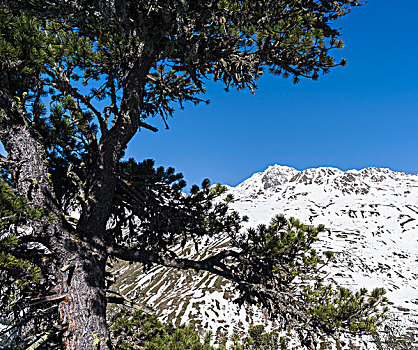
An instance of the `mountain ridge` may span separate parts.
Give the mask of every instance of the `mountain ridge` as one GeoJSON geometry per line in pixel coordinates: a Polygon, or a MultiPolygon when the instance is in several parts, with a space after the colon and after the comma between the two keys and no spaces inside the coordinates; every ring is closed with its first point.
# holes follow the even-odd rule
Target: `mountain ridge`
{"type": "MultiPolygon", "coordinates": [[[[294,217],[307,224],[314,225],[324,224],[328,231],[317,244],[317,250],[331,250],[336,252],[337,261],[328,270],[328,280],[353,289],[383,287],[388,290],[388,296],[392,303],[391,310],[393,316],[401,320],[403,328],[416,340],[418,333],[418,213],[418,175],[392,171],[387,168],[368,167],[363,169],[343,171],[337,168],[327,167],[312,168],[299,171],[291,167],[274,165],[262,172],[256,173],[235,187],[227,186],[229,194],[233,194],[234,199],[231,203],[231,208],[250,218],[247,227],[269,222],[276,213],[294,217]]],[[[130,297],[142,299],[163,321],[196,322],[201,329],[212,330],[219,338],[228,337],[237,329],[245,329],[254,324],[267,322],[262,311],[251,306],[244,309],[232,303],[234,292],[229,283],[207,273],[179,272],[170,269],[156,268],[144,275],[138,266],[122,272],[122,281],[118,285],[119,291],[130,297]]],[[[216,241],[206,241],[204,253],[195,251],[192,246],[185,248],[190,256],[198,258],[224,248],[227,242],[227,238],[216,241]]],[[[274,324],[270,323],[266,329],[274,329],[274,324]]],[[[363,344],[362,349],[372,348],[363,344]]]]}

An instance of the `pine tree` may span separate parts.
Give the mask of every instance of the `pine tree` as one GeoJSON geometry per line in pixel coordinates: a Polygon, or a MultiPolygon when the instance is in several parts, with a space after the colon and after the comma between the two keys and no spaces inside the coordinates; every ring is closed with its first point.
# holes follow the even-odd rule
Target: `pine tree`
{"type": "MultiPolygon", "coordinates": [[[[46,334],[53,326],[52,322],[56,319],[57,307],[50,298],[41,296],[53,284],[43,277],[44,264],[37,258],[48,255],[24,244],[30,238],[30,227],[26,225],[33,220],[37,220],[42,214],[42,210],[29,207],[26,199],[19,196],[6,181],[0,179],[0,303],[0,348],[5,349],[17,349],[20,345],[35,342],[40,335],[46,334]],[[33,261],[38,259],[38,265],[33,261]]],[[[55,341],[53,332],[47,338],[51,343],[55,341]]]]}
{"type": "Polygon", "coordinates": [[[233,281],[242,293],[241,301],[262,303],[274,315],[298,329],[307,346],[314,346],[317,333],[335,334],[342,329],[354,332],[373,331],[380,317],[375,307],[382,301],[382,292],[351,294],[346,291],[335,292],[319,283],[302,288],[295,280],[312,276],[321,260],[310,248],[322,228],[310,228],[294,221],[277,218],[268,226],[251,230],[243,236],[238,235],[242,220],[238,214],[228,210],[228,201],[214,202],[225,190],[220,186],[211,187],[209,181],[204,181],[201,187],[194,186],[189,197],[181,192],[185,185],[181,175],[171,169],[155,169],[152,161],[121,161],[127,144],[138,131],[158,131],[149,122],[156,114],[165,121],[187,102],[204,103],[205,82],[209,79],[220,82],[228,88],[255,90],[257,79],[267,70],[273,74],[293,78],[295,83],[302,77],[313,79],[346,61],[334,62],[331,50],[343,47],[339,32],[332,24],[359,4],[357,0],[319,1],[306,0],[294,1],[189,1],[181,0],[159,1],[76,1],[32,1],[2,1],[0,5],[0,139],[7,153],[0,161],[12,192],[41,214],[35,216],[27,215],[25,224],[32,231],[21,240],[2,244],[9,250],[28,249],[34,250],[31,266],[40,268],[46,288],[40,289],[41,296],[55,303],[57,312],[45,334],[38,334],[35,344],[50,341],[48,334],[57,335],[65,349],[88,349],[112,347],[106,317],[106,262],[113,258],[185,269],[205,270],[233,281]],[[199,237],[226,234],[231,237],[231,247],[201,261],[190,260],[177,255],[172,248],[193,239],[198,245],[199,237]],[[320,301],[326,301],[325,308],[316,307],[320,301]]]}

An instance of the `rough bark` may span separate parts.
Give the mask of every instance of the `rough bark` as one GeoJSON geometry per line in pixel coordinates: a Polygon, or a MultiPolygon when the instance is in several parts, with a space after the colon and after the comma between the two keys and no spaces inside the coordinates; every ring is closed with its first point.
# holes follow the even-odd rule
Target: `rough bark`
{"type": "MultiPolygon", "coordinates": [[[[129,62],[121,71],[123,77],[123,95],[121,105],[113,125],[107,132],[103,132],[99,143],[95,145],[97,154],[90,173],[93,174],[91,184],[87,190],[87,198],[76,228],[69,225],[65,218],[60,204],[55,198],[53,185],[48,176],[48,157],[41,138],[33,128],[28,115],[11,97],[0,91],[0,139],[8,155],[6,163],[20,194],[28,199],[30,205],[43,208],[44,214],[41,219],[33,223],[33,232],[37,242],[41,242],[52,251],[54,262],[50,272],[55,275],[57,288],[60,294],[66,297],[59,307],[59,318],[64,330],[63,341],[66,349],[89,349],[97,348],[98,343],[104,344],[108,338],[108,332],[106,324],[105,267],[107,256],[105,230],[112,207],[112,201],[115,189],[115,175],[118,164],[128,143],[136,133],[141,123],[139,114],[144,93],[145,80],[153,61],[151,57],[143,57],[144,43],[137,46],[137,59],[129,62]]],[[[72,95],[71,85],[62,83],[60,74],[51,77],[60,83],[59,87],[63,92],[72,95]]]]}
{"type": "Polygon", "coordinates": [[[66,224],[60,213],[58,204],[54,198],[53,189],[48,177],[45,152],[37,135],[25,119],[24,113],[6,96],[0,93],[0,110],[1,114],[0,131],[0,139],[3,144],[8,155],[7,160],[11,165],[10,169],[20,195],[26,197],[31,205],[43,208],[44,214],[41,219],[33,223],[33,240],[42,243],[53,252],[50,269],[56,277],[57,289],[60,295],[66,298],[59,304],[59,319],[64,330],[63,335],[63,341],[65,349],[97,349],[100,339],[102,344],[108,339],[108,332],[106,324],[106,301],[104,293],[105,274],[105,260],[94,254],[88,245],[78,239],[76,232],[66,224]]]}
{"type": "MultiPolygon", "coordinates": [[[[91,171],[95,174],[93,183],[89,192],[89,200],[86,212],[82,213],[77,229],[83,233],[84,237],[94,251],[102,259],[106,259],[106,250],[104,233],[106,228],[107,221],[110,215],[113,198],[116,182],[116,169],[126,147],[128,143],[136,133],[140,124],[139,112],[141,107],[141,103],[144,92],[145,79],[151,65],[151,59],[144,59],[140,58],[134,63],[125,74],[123,90],[124,92],[120,109],[113,126],[100,140],[97,161],[93,170],[91,171]]],[[[138,53],[139,57],[141,57],[141,52],[138,53]]],[[[140,51],[142,51],[142,45],[140,51]]]]}
{"type": "Polygon", "coordinates": [[[65,349],[89,349],[106,348],[108,339],[108,333],[106,321],[106,300],[104,292],[104,262],[96,260],[94,256],[87,256],[78,250],[76,254],[69,255],[70,264],[62,268],[59,284],[60,292],[67,296],[66,301],[60,304],[60,319],[63,324],[68,325],[63,336],[63,344],[65,349]]]}
{"type": "Polygon", "coordinates": [[[231,258],[239,259],[240,253],[231,249],[227,249],[220,252],[203,260],[193,260],[185,258],[181,258],[177,256],[172,252],[164,254],[148,250],[133,248],[122,247],[115,245],[108,248],[108,254],[121,260],[133,262],[139,262],[145,264],[152,263],[167,267],[173,267],[181,270],[190,269],[197,271],[207,271],[235,282],[240,282],[234,275],[231,270],[223,261],[224,259],[231,258]]]}
{"type": "MultiPolygon", "coordinates": [[[[107,257],[105,230],[111,208],[115,187],[115,170],[126,146],[138,130],[140,123],[139,112],[144,91],[145,79],[151,65],[152,59],[138,59],[127,67],[124,82],[124,94],[119,113],[113,126],[100,140],[95,167],[91,169],[94,174],[92,184],[88,191],[88,200],[75,229],[66,222],[59,204],[55,198],[53,186],[48,175],[48,159],[40,137],[33,129],[25,113],[14,100],[0,91],[0,109],[1,115],[0,138],[8,155],[7,161],[10,165],[9,169],[16,184],[18,192],[27,199],[31,205],[43,208],[44,214],[41,220],[33,223],[33,229],[36,241],[40,241],[53,252],[54,262],[50,272],[56,276],[57,291],[66,299],[59,305],[59,318],[64,331],[62,337],[65,349],[93,349],[107,347],[108,331],[106,323],[105,264],[107,257]]],[[[144,45],[140,45],[138,54],[141,58],[144,45]]]]}

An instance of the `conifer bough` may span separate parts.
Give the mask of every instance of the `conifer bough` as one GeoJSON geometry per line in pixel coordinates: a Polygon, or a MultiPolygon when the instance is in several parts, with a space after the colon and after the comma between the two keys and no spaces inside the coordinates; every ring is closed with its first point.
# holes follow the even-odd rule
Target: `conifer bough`
{"type": "Polygon", "coordinates": [[[176,108],[183,108],[184,104],[205,102],[205,83],[209,80],[220,81],[226,88],[247,89],[254,93],[257,79],[266,71],[297,81],[302,77],[314,79],[346,61],[334,61],[332,50],[344,46],[334,22],[360,3],[354,0],[326,1],[207,1],[168,0],[162,1],[63,1],[0,1],[0,139],[7,153],[1,160],[4,189],[25,201],[29,213],[12,225],[2,227],[1,253],[8,252],[0,264],[4,286],[13,285],[21,276],[10,272],[9,260],[20,266],[30,265],[34,275],[24,279],[33,284],[32,294],[23,287],[12,296],[4,294],[2,316],[8,326],[0,331],[0,340],[14,345],[46,344],[72,349],[112,348],[106,317],[107,297],[106,263],[113,258],[144,263],[145,267],[155,264],[183,269],[205,270],[228,279],[241,291],[241,301],[261,304],[299,335],[304,345],[313,349],[321,334],[336,335],[345,331],[357,333],[374,331],[381,315],[376,307],[382,302],[383,291],[351,293],[343,289],[335,290],[322,285],[316,269],[324,260],[310,249],[322,228],[313,228],[279,217],[267,225],[238,236],[242,217],[228,210],[228,201],[213,202],[225,190],[220,186],[210,187],[208,180],[185,196],[181,191],[185,183],[173,169],[155,169],[152,161],[121,161],[128,143],[137,132],[156,132],[152,117],[160,116],[167,125],[176,108]],[[176,254],[172,248],[207,235],[230,235],[231,247],[201,261],[190,260],[176,254]],[[17,226],[31,228],[25,231],[10,229],[17,226]],[[80,215],[77,220],[72,213],[75,209],[80,215]],[[299,283],[314,279],[319,283],[299,283]],[[31,323],[35,319],[48,321],[31,323]]]}

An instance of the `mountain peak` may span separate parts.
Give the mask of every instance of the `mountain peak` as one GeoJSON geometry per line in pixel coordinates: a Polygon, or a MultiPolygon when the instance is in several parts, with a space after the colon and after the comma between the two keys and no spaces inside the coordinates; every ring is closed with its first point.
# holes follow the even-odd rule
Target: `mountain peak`
{"type": "MultiPolygon", "coordinates": [[[[327,281],[353,289],[384,287],[391,303],[390,314],[397,326],[401,319],[402,332],[412,332],[416,337],[418,320],[418,258],[418,175],[411,175],[384,168],[370,167],[359,170],[344,171],[330,167],[311,168],[299,171],[288,166],[272,165],[262,172],[257,173],[235,187],[228,187],[229,192],[234,194],[234,199],[230,204],[232,209],[249,218],[244,228],[253,227],[270,221],[277,214],[298,218],[303,223],[314,226],[323,224],[328,232],[321,235],[315,247],[319,252],[329,250],[335,252],[335,261],[326,269],[327,281]]],[[[203,273],[187,272],[175,272],[170,269],[152,268],[148,274],[142,274],[141,267],[121,265],[118,269],[124,274],[117,286],[119,292],[131,298],[136,297],[155,311],[162,321],[177,320],[178,324],[193,321],[220,336],[230,338],[236,330],[248,329],[253,324],[266,324],[273,329],[273,324],[267,323],[263,310],[251,307],[238,306],[231,301],[236,297],[232,285],[218,277],[203,273]],[[186,298],[178,298],[179,292],[185,294],[186,289],[186,298]],[[207,322],[203,324],[201,315],[206,315],[207,322]]],[[[199,252],[203,258],[227,247],[229,243],[227,238],[219,240],[207,240],[199,252]]],[[[360,349],[376,349],[366,338],[360,349]]],[[[184,250],[197,255],[192,241],[184,250]]],[[[418,345],[407,348],[418,349],[418,345]]]]}
{"type": "Polygon", "coordinates": [[[338,257],[336,263],[330,268],[331,279],[341,285],[356,289],[362,287],[372,288],[383,287],[387,290],[389,299],[393,303],[391,313],[404,320],[407,328],[418,323],[418,301],[417,297],[418,263],[416,256],[418,249],[418,175],[394,171],[388,168],[370,167],[345,171],[330,167],[311,168],[299,171],[294,169],[284,176],[282,171],[275,179],[274,166],[256,174],[231,190],[234,195],[233,209],[249,217],[248,227],[268,222],[275,214],[282,214],[288,217],[295,217],[308,224],[315,226],[322,224],[327,228],[329,234],[322,236],[317,249],[335,251],[338,257]],[[268,176],[268,182],[262,179],[268,176]]]}
{"type": "Polygon", "coordinates": [[[342,192],[342,194],[361,194],[369,192],[370,184],[382,183],[388,181],[396,181],[402,178],[418,179],[418,175],[413,175],[402,172],[396,172],[388,168],[368,167],[359,170],[355,169],[344,171],[334,167],[326,167],[310,168],[299,171],[291,167],[276,164],[268,167],[265,171],[256,173],[235,187],[236,191],[251,194],[260,194],[265,192],[277,192],[282,188],[292,183],[293,186],[315,184],[321,186],[329,186],[342,192]]]}
{"type": "Polygon", "coordinates": [[[237,186],[236,189],[240,191],[251,192],[258,192],[269,189],[274,188],[281,185],[286,182],[298,172],[297,170],[291,167],[276,164],[268,167],[265,171],[256,173],[246,180],[237,186]]]}

